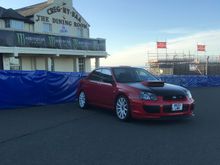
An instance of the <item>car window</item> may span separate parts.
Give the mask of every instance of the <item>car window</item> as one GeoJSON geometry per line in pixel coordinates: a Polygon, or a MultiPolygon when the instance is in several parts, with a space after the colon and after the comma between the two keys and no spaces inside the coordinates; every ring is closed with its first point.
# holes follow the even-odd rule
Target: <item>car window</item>
{"type": "Polygon", "coordinates": [[[102,76],[101,69],[97,69],[93,71],[88,78],[89,80],[98,81],[102,81],[102,76]]]}
{"type": "Polygon", "coordinates": [[[113,79],[112,74],[110,69],[103,69],[101,70],[102,74],[103,80],[105,82],[113,82],[113,79]]]}
{"type": "Polygon", "coordinates": [[[145,70],[140,68],[130,68],[126,67],[128,68],[114,68],[113,71],[114,74],[117,82],[124,83],[134,82],[149,81],[158,81],[158,79],[154,76],[145,70]]]}
{"type": "Polygon", "coordinates": [[[136,69],[137,75],[139,77],[140,81],[142,81],[149,80],[147,81],[151,80],[155,80],[157,78],[150,73],[143,69],[136,69]]]}
{"type": "Polygon", "coordinates": [[[97,69],[91,73],[88,79],[90,80],[104,82],[111,82],[113,81],[112,74],[110,69],[97,69]]]}

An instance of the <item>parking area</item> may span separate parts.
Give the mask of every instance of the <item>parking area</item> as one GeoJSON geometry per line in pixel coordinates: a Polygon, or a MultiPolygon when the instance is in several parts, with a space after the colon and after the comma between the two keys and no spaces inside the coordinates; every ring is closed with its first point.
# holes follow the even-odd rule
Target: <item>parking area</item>
{"type": "Polygon", "coordinates": [[[220,123],[220,111],[219,104],[220,88],[195,88],[191,90],[196,102],[195,117],[190,120],[169,120],[157,121],[147,120],[141,121],[135,120],[129,123],[119,122],[112,112],[98,108],[92,108],[85,111],[79,110],[75,103],[35,107],[12,110],[0,110],[0,165],[10,165],[14,164],[19,165],[65,165],[69,164],[80,165],[115,165],[120,164],[156,165],[160,164],[171,165],[220,165],[220,133],[219,129],[220,123]]]}

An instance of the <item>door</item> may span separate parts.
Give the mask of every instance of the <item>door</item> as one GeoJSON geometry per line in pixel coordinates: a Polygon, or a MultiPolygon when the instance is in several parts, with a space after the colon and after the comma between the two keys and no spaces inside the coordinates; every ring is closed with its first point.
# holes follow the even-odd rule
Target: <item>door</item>
{"type": "Polygon", "coordinates": [[[115,89],[116,88],[115,86],[115,82],[114,84],[112,74],[110,69],[102,69],[101,72],[102,82],[100,82],[100,87],[101,88],[97,89],[97,93],[98,103],[103,106],[110,108],[114,106],[115,89]]]}
{"type": "Polygon", "coordinates": [[[87,79],[85,84],[84,85],[84,89],[86,93],[86,95],[88,99],[89,103],[96,104],[98,104],[98,92],[96,91],[99,91],[102,80],[101,75],[101,69],[96,69],[98,70],[93,71],[89,76],[87,79]]]}

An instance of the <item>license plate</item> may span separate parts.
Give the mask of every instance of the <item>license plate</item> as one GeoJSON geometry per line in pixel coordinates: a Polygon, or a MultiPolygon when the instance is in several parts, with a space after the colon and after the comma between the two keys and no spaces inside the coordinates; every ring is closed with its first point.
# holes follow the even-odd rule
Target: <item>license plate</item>
{"type": "Polygon", "coordinates": [[[172,111],[182,111],[183,109],[183,104],[179,103],[174,103],[176,104],[172,104],[172,111]]]}

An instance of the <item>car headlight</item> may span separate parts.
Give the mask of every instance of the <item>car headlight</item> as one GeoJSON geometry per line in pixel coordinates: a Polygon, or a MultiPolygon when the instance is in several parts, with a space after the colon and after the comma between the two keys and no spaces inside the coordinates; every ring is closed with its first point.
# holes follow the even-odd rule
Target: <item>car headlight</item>
{"type": "Polygon", "coordinates": [[[157,96],[155,94],[147,92],[142,91],[140,94],[140,98],[143,100],[151,100],[156,101],[157,100],[157,96]]]}
{"type": "Polygon", "coordinates": [[[187,97],[191,99],[192,99],[192,95],[190,91],[188,89],[186,92],[187,97]]]}

